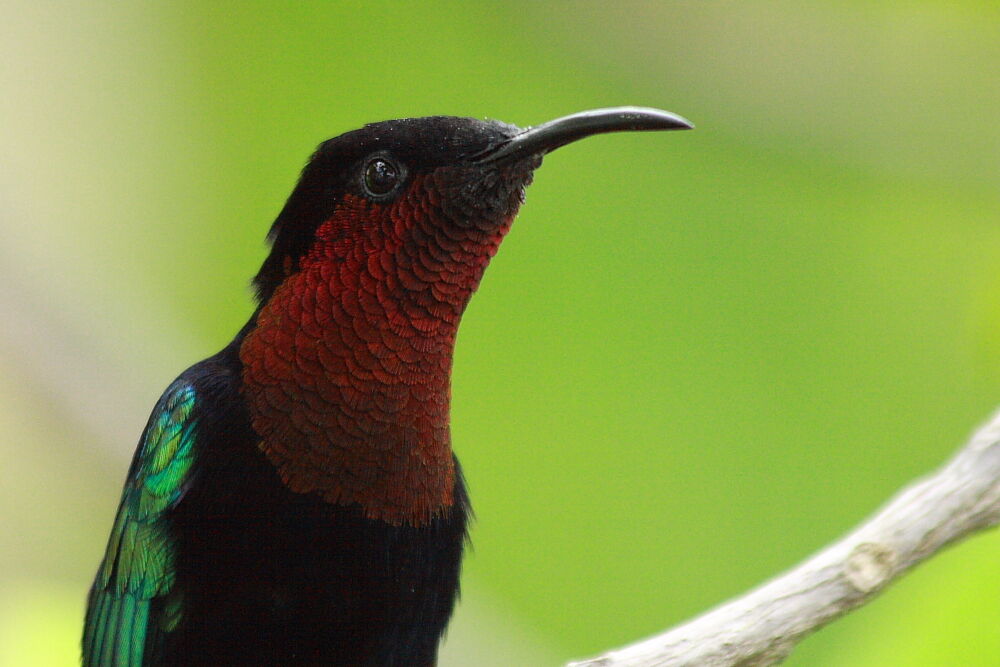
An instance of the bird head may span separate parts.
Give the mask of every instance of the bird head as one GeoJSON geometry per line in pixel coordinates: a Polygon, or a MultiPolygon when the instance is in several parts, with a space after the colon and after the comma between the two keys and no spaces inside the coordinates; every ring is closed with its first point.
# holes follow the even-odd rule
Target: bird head
{"type": "Polygon", "coordinates": [[[420,526],[451,507],[456,470],[450,447],[449,420],[450,376],[455,335],[463,311],[523,201],[525,189],[545,153],[582,137],[611,131],[684,129],[691,125],[675,115],[651,109],[621,108],[579,113],[524,130],[498,122],[449,117],[417,118],[374,123],[321,144],[270,231],[271,251],[254,281],[260,305],[240,345],[244,391],[259,445],[292,492],[320,494],[330,503],[359,505],[368,518],[420,526]]]}
{"type": "MultiPolygon", "coordinates": [[[[645,108],[623,107],[582,112],[526,129],[495,121],[442,116],[393,120],[370,124],[321,143],[301,174],[301,178],[270,231],[271,252],[254,281],[260,301],[265,301],[288,276],[318,262],[346,262],[353,256],[389,255],[407,265],[416,262],[424,288],[449,278],[466,302],[524,200],[524,192],[544,154],[573,141],[598,133],[621,131],[690,129],[688,121],[668,112],[645,108]]],[[[385,284],[386,293],[399,291],[385,284]]],[[[401,280],[403,292],[410,288],[401,280]]]]}

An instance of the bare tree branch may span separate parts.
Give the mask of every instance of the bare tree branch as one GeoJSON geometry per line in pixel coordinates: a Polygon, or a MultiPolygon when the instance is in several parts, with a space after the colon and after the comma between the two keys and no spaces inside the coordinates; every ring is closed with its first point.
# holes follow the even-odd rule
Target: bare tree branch
{"type": "Polygon", "coordinates": [[[887,585],[947,545],[1000,522],[1000,413],[996,414],[943,468],[903,489],[887,505],[845,537],[785,573],[751,591],[667,632],[591,659],[570,663],[570,667],[729,666],[760,666],[778,663],[809,633],[871,600],[887,585]]]}

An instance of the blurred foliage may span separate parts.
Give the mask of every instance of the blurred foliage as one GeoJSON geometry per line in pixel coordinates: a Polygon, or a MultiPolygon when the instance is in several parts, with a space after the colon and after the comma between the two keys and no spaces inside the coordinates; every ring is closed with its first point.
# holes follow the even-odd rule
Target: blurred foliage
{"type": "MultiPolygon", "coordinates": [[[[465,580],[465,598],[490,601],[512,627],[527,628],[549,661],[585,655],[652,633],[738,593],[791,565],[862,519],[906,481],[936,466],[991,412],[1000,397],[1000,87],[1000,10],[986,2],[843,3],[711,2],[694,3],[175,3],[118,5],[7,2],[0,34],[0,121],[7,149],[0,161],[2,283],[45,323],[32,337],[37,358],[0,336],[0,421],[5,451],[0,626],[3,664],[64,664],[75,651],[84,594],[102,551],[131,448],[157,395],[179,370],[223,345],[250,313],[247,281],[264,255],[262,238],[310,151],[320,140],[372,120],[438,113],[492,117],[527,125],[580,109],[619,104],[661,105],[696,122],[695,133],[598,137],[547,157],[518,221],[465,316],[455,363],[453,429],[478,514],[465,580]],[[105,397],[109,416],[87,422],[71,398],[105,397]],[[82,378],[57,400],[52,391],[82,363],[82,378]],[[37,359],[56,363],[43,375],[37,359]]],[[[954,549],[912,574],[873,604],[807,640],[787,665],[993,665],[1000,650],[1000,543],[993,533],[954,549]]],[[[494,622],[462,626],[489,638],[494,622]]]]}

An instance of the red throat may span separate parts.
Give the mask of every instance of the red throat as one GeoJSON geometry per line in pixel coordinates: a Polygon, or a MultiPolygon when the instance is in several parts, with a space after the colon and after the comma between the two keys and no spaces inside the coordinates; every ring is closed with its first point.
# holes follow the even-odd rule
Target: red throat
{"type": "Polygon", "coordinates": [[[246,336],[240,350],[245,391],[259,445],[291,491],[318,494],[331,504],[359,504],[366,516],[396,524],[423,525],[452,505],[455,471],[449,432],[450,376],[455,337],[461,314],[513,218],[513,214],[498,228],[461,227],[435,217],[433,178],[415,179],[407,194],[390,205],[377,205],[358,197],[346,197],[333,215],[319,227],[315,244],[259,311],[255,328],[246,336]]]}

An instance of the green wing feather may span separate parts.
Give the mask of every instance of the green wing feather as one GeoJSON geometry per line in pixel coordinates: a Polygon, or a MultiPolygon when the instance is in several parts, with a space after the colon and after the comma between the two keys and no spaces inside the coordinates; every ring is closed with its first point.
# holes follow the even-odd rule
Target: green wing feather
{"type": "Polygon", "coordinates": [[[83,640],[83,667],[140,666],[158,637],[176,627],[182,614],[180,592],[174,589],[174,546],[168,514],[180,499],[190,480],[194,461],[196,420],[193,415],[196,401],[194,387],[179,379],[166,390],[153,411],[130,469],[105,555],[89,597],[83,640]]]}

